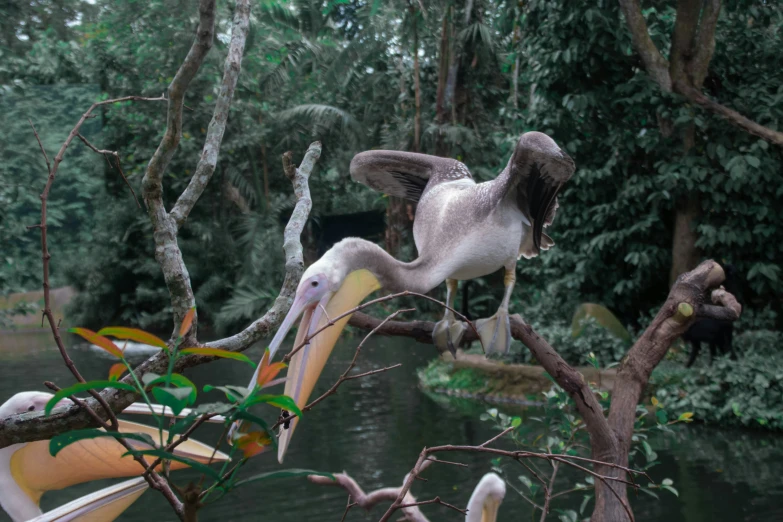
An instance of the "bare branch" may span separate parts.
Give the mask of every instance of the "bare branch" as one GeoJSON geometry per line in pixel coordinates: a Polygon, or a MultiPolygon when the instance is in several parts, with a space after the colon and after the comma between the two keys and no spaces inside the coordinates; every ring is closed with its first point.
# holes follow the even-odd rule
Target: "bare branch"
{"type": "MultiPolygon", "coordinates": [[[[359,506],[368,511],[380,503],[397,499],[402,487],[387,487],[365,493],[355,480],[346,473],[334,474],[335,480],[328,477],[312,475],[308,476],[308,480],[315,484],[341,487],[347,491],[354,504],[359,506]]],[[[404,497],[406,507],[400,506],[403,511],[404,519],[410,522],[430,522],[418,509],[416,499],[407,491],[404,497]]],[[[437,459],[430,459],[421,466],[421,472],[433,462],[437,462],[437,459]]],[[[349,503],[346,511],[352,507],[349,503]]]]}
{"type": "Polygon", "coordinates": [[[28,121],[30,124],[41,151],[46,163],[47,167],[47,172],[51,172],[51,166],[47,155],[36,129],[35,128],[32,121],[28,117],[28,121]]]}
{"type": "MultiPolygon", "coordinates": [[[[167,128],[159,145],[148,165],[142,183],[143,196],[153,228],[155,245],[155,258],[161,268],[171,298],[174,328],[180,324],[187,311],[194,306],[195,302],[189,276],[176,240],[177,226],[166,211],[162,197],[163,192],[162,177],[177,148],[182,136],[182,114],[184,97],[190,83],[197,73],[213,44],[215,16],[215,0],[201,0],[199,6],[199,23],[196,36],[186,57],[168,88],[167,128]]],[[[189,338],[195,342],[197,321],[194,321],[189,338]]]]}
{"type": "Polygon", "coordinates": [[[223,78],[212,119],[209,125],[201,157],[193,175],[187,187],[179,197],[170,214],[178,229],[182,227],[194,205],[205,189],[214,172],[227,122],[231,103],[241,68],[241,63],[249,27],[249,21],[250,9],[249,0],[237,0],[232,30],[232,34],[227,57],[225,62],[223,78]]]}
{"type": "Polygon", "coordinates": [[[660,87],[664,91],[669,92],[673,89],[669,72],[669,65],[650,37],[645,19],[641,11],[639,0],[618,0],[625,17],[627,25],[631,34],[633,45],[643,62],[645,69],[660,87]]]}
{"type": "Polygon", "coordinates": [[[303,250],[300,238],[312,207],[312,202],[309,189],[308,180],[321,153],[321,142],[314,142],[309,147],[298,169],[294,169],[295,174],[292,180],[297,201],[293,212],[285,228],[283,246],[285,254],[285,277],[281,290],[272,307],[260,318],[255,321],[241,332],[230,337],[207,343],[205,345],[235,351],[243,351],[251,345],[267,335],[281,323],[292,304],[299,281],[304,270],[303,250]]]}
{"type": "Polygon", "coordinates": [[[102,155],[106,160],[110,167],[113,167],[106,156],[109,155],[114,157],[117,163],[117,167],[123,180],[128,187],[138,207],[141,208],[140,204],[133,188],[125,176],[121,167],[119,155],[117,151],[112,151],[99,149],[91,143],[81,134],[77,134],[77,137],[89,148],[98,154],[102,155]]]}

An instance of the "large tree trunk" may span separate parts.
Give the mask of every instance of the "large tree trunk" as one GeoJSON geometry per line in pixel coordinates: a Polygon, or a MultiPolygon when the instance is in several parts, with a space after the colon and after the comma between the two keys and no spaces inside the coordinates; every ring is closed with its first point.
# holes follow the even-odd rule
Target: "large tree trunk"
{"type": "Polygon", "coordinates": [[[696,195],[690,193],[679,201],[675,209],[675,219],[672,246],[672,261],[669,282],[671,286],[679,275],[692,269],[698,264],[701,254],[696,245],[698,237],[695,227],[700,213],[700,204],[696,195]]]}
{"type": "Polygon", "coordinates": [[[421,128],[421,103],[420,80],[419,52],[417,22],[415,12],[412,8],[413,22],[413,30],[414,42],[413,46],[414,68],[415,111],[414,122],[414,139],[413,148],[414,152],[420,152],[421,128]]]}

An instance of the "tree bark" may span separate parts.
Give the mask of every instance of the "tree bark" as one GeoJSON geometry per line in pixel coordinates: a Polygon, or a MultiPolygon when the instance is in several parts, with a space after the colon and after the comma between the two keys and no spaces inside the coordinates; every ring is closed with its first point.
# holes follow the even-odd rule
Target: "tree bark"
{"type": "Polygon", "coordinates": [[[413,148],[414,152],[420,152],[421,134],[421,102],[420,79],[419,52],[419,48],[417,22],[415,9],[411,7],[413,15],[413,32],[414,40],[413,47],[414,69],[415,112],[414,119],[414,137],[413,148]]]}
{"type": "Polygon", "coordinates": [[[731,124],[747,132],[779,146],[783,146],[783,133],[759,124],[733,110],[710,99],[702,93],[701,86],[706,76],[715,46],[715,32],[721,7],[721,0],[678,0],[675,27],[672,39],[671,64],[664,58],[651,38],[638,0],[618,0],[636,51],[639,55],[646,71],[664,92],[676,92],[698,106],[724,118],[731,124]]]}
{"type": "Polygon", "coordinates": [[[671,286],[679,275],[692,269],[697,265],[701,255],[696,243],[698,236],[694,225],[700,214],[700,204],[698,199],[693,193],[683,197],[675,207],[675,219],[672,246],[672,261],[669,281],[671,286]]]}

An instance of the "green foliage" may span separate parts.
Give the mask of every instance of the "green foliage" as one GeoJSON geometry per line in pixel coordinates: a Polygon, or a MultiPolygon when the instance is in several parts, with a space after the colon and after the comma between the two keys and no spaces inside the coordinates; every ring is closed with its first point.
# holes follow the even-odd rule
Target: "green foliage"
{"type": "MultiPolygon", "coordinates": [[[[554,384],[548,391],[542,392],[545,403],[541,415],[521,417],[507,415],[494,408],[481,415],[480,420],[492,423],[498,431],[514,428],[505,435],[518,450],[541,455],[557,455],[568,461],[569,456],[591,458],[589,438],[584,421],[578,416],[574,402],[562,388],[554,384]]],[[[545,495],[545,489],[556,484],[560,491],[557,497],[581,493],[582,501],[579,512],[554,509],[562,520],[577,520],[587,514],[586,508],[593,499],[594,479],[592,475],[585,476],[583,480],[565,485],[551,481],[551,473],[557,473],[558,467],[567,465],[550,460],[551,466],[525,465],[527,472],[520,475],[518,466],[505,466],[499,458],[493,461],[495,471],[506,476],[506,481],[512,490],[540,506],[545,495]]],[[[681,422],[690,422],[691,412],[669,422],[662,403],[653,398],[653,408],[656,413],[650,421],[648,408],[638,406],[629,458],[630,468],[639,472],[647,472],[657,464],[657,455],[647,440],[649,432],[654,430],[672,434],[671,426],[681,422]]],[[[665,478],[659,483],[652,482],[642,483],[642,476],[637,472],[634,482],[640,485],[638,490],[657,498],[656,490],[664,489],[678,496],[671,479],[665,478]]],[[[608,414],[609,402],[608,392],[595,392],[599,394],[604,415],[608,414]]],[[[555,495],[556,491],[549,491],[550,495],[555,495]]],[[[553,507],[557,505],[553,498],[553,507]]]]}
{"type": "MultiPolygon", "coordinates": [[[[687,373],[665,379],[658,376],[651,383],[656,389],[656,396],[666,398],[674,412],[693,411],[696,419],[709,423],[777,430],[783,429],[783,371],[783,359],[779,352],[782,341],[777,333],[775,346],[778,352],[759,353],[755,350],[746,352],[736,361],[723,357],[717,358],[711,367],[693,368],[687,373]]],[[[736,347],[741,345],[735,340],[736,347]]]]}
{"type": "MultiPolygon", "coordinates": [[[[294,200],[277,158],[288,149],[299,155],[314,138],[324,142],[324,155],[311,181],[314,216],[386,207],[387,200],[350,181],[347,166],[355,152],[376,147],[412,150],[414,106],[412,45],[414,20],[420,49],[422,152],[447,154],[465,161],[480,181],[494,177],[505,164],[519,133],[534,129],[549,133],[576,159],[578,170],[562,197],[557,220],[551,232],[558,246],[538,258],[519,263],[517,307],[530,322],[571,315],[578,302],[590,301],[608,307],[627,326],[665,298],[675,204],[683,196],[697,193],[701,212],[696,224],[703,256],[730,261],[744,278],[745,310],[761,308],[783,289],[778,260],[783,256],[783,227],[779,213],[783,192],[775,188],[782,162],[778,149],[659,89],[640,68],[617,3],[603,0],[587,8],[563,0],[475,4],[467,25],[463,5],[453,5],[456,80],[447,88],[452,104],[444,121],[437,119],[436,100],[443,4],[410,11],[406,2],[298,2],[256,4],[237,90],[215,176],[179,237],[204,324],[225,332],[252,321],[272,303],[282,281],[282,226],[294,200]],[[682,131],[695,124],[695,144],[688,154],[682,154],[682,131]],[[509,99],[515,73],[518,79],[517,99],[509,99]]],[[[0,103],[10,126],[1,156],[12,172],[0,187],[3,206],[0,241],[7,246],[0,274],[0,290],[38,288],[38,234],[23,227],[35,222],[45,169],[25,117],[33,117],[51,157],[80,113],[97,97],[120,93],[156,95],[164,91],[191,42],[197,1],[155,0],[147,3],[141,20],[132,2],[47,4],[46,30],[33,6],[14,0],[15,12],[2,22],[28,39],[0,39],[0,103]]],[[[154,254],[148,217],[136,208],[117,172],[77,142],[67,152],[50,201],[54,284],[73,283],[80,292],[71,310],[78,324],[133,323],[145,328],[166,326],[170,303],[154,254]]],[[[724,5],[718,25],[715,52],[704,92],[762,124],[781,129],[783,118],[782,14],[769,3],[754,1],[724,5]]],[[[164,124],[160,105],[129,103],[107,108],[83,130],[99,146],[120,152],[124,172],[137,191],[147,163],[157,145],[164,124]]],[[[164,199],[169,207],[191,176],[212,111],[226,47],[225,39],[218,38],[188,93],[182,141],[166,174],[164,199]]],[[[665,50],[673,27],[673,6],[655,5],[644,11],[654,41],[665,50]]],[[[493,313],[503,290],[489,278],[473,284],[472,314],[493,313]]],[[[219,4],[218,20],[230,20],[230,6],[219,4]]],[[[400,257],[412,257],[411,244],[400,257]]]]}

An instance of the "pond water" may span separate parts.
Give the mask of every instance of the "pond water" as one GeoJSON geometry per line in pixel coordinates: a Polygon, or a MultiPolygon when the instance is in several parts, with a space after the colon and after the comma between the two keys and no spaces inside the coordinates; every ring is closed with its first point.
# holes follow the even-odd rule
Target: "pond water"
{"type": "MultiPolygon", "coordinates": [[[[338,393],[307,413],[292,441],[284,467],[349,472],[365,490],[400,484],[423,447],[447,443],[479,444],[495,433],[490,425],[478,418],[490,405],[471,401],[456,402],[425,394],[419,389],[415,371],[434,355],[432,347],[397,339],[376,338],[366,345],[355,371],[364,372],[402,361],[402,368],[345,383],[338,393]]],[[[783,520],[783,483],[779,471],[783,463],[783,438],[775,435],[687,426],[672,435],[651,441],[662,463],[650,471],[655,481],[671,477],[681,496],[662,492],[658,501],[643,494],[631,496],[637,520],[704,522],[783,520]]],[[[303,520],[340,521],[348,498],[342,489],[315,486],[300,478],[245,486],[201,511],[201,521],[252,520],[299,521],[303,520]]],[[[31,333],[0,334],[0,402],[20,390],[43,390],[42,381],[51,380],[63,386],[73,381],[48,336],[31,333]]],[[[469,469],[437,464],[425,471],[426,482],[415,482],[413,492],[421,501],[439,495],[443,500],[464,507],[478,479],[492,467],[487,456],[450,454],[446,458],[470,464],[469,469]]],[[[240,363],[223,361],[187,372],[197,384],[246,384],[252,369],[240,363]]],[[[161,520],[174,520],[161,496],[150,490],[118,520],[134,521],[161,520]]],[[[359,339],[348,337],[335,349],[316,391],[325,390],[347,366],[359,339]]],[[[112,361],[76,345],[70,352],[87,378],[104,378],[112,361]]],[[[112,483],[104,480],[45,494],[42,504],[45,510],[112,483]]],[[[499,520],[532,520],[530,507],[510,488],[499,514],[499,520]]],[[[272,454],[255,457],[243,472],[247,475],[280,468],[272,454]]],[[[461,515],[437,506],[422,507],[431,520],[461,520],[461,515]]],[[[578,509],[583,497],[577,493],[553,501],[553,508],[578,509]]],[[[355,507],[345,520],[376,520],[383,512],[378,507],[370,518],[355,507]]],[[[219,427],[207,426],[196,437],[205,442],[217,441],[219,427]]],[[[504,468],[515,487],[522,487],[515,466],[507,463],[504,468]]],[[[572,473],[561,473],[562,487],[577,476],[572,473]]],[[[533,409],[512,411],[524,416],[538,413],[533,409]]],[[[196,475],[177,472],[183,483],[196,475]]],[[[257,359],[261,352],[257,347],[248,354],[257,359]]],[[[204,401],[220,398],[206,393],[204,401]]],[[[0,522],[9,518],[1,512],[0,522]]]]}

